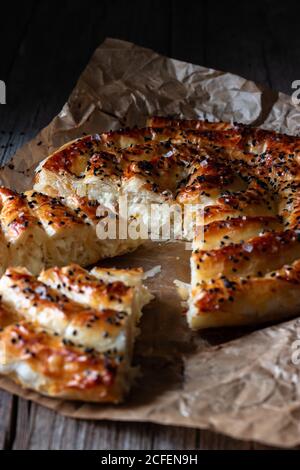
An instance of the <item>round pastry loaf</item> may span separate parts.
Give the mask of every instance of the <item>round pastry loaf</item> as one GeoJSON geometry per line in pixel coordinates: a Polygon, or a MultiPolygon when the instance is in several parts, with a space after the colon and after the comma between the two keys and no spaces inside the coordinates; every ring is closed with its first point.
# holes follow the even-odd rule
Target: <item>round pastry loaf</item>
{"type": "Polygon", "coordinates": [[[188,233],[187,238],[193,238],[193,250],[191,258],[191,284],[188,288],[188,320],[191,327],[196,328],[253,323],[286,318],[297,314],[300,308],[299,283],[300,235],[298,224],[300,215],[299,166],[300,138],[239,124],[215,123],[194,120],[186,121],[158,117],[151,118],[144,129],[126,129],[86,137],[67,144],[43,161],[37,169],[34,189],[53,196],[82,196],[118,210],[118,197],[125,194],[129,200],[129,214],[136,217],[140,216],[138,204],[143,203],[150,209],[142,214],[144,218],[150,217],[151,203],[185,206],[193,203],[202,214],[202,223],[188,233]]]}

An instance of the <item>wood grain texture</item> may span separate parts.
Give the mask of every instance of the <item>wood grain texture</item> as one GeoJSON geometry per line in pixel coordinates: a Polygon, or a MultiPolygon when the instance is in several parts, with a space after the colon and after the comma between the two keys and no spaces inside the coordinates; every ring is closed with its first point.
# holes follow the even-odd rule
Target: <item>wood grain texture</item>
{"type": "MultiPolygon", "coordinates": [[[[298,32],[299,2],[290,0],[284,2],[264,1],[241,2],[237,0],[222,2],[197,1],[192,4],[174,0],[143,2],[132,0],[129,7],[127,2],[119,0],[61,1],[50,1],[10,2],[0,32],[0,79],[6,80],[8,104],[0,107],[0,161],[7,161],[17,148],[43,128],[61,108],[93,51],[106,36],[129,40],[176,58],[235,73],[290,94],[292,81],[300,78],[300,65],[299,61],[300,39],[298,32]]],[[[0,449],[238,449],[265,449],[263,445],[238,441],[213,432],[143,423],[88,422],[70,419],[4,392],[0,392],[0,449]]]]}

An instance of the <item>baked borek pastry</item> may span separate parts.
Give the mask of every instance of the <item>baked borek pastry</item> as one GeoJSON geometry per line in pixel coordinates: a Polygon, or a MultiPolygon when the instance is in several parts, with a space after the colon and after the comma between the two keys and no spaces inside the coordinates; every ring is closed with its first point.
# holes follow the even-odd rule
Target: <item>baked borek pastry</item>
{"type": "Polygon", "coordinates": [[[137,327],[143,306],[151,300],[152,296],[142,284],[143,272],[139,269],[124,270],[96,268],[89,272],[74,264],[62,268],[56,267],[44,271],[36,278],[25,268],[8,268],[0,280],[0,293],[1,297],[0,310],[0,373],[9,376],[19,384],[49,396],[87,401],[104,402],[120,402],[128,390],[136,372],[131,363],[134,341],[138,331],[137,327]]]}
{"type": "MultiPolygon", "coordinates": [[[[287,318],[299,312],[298,258],[300,260],[300,213],[299,166],[300,138],[235,123],[212,123],[196,120],[184,121],[158,117],[150,119],[146,129],[125,129],[82,138],[68,144],[51,155],[39,165],[35,179],[35,189],[54,196],[82,195],[118,210],[118,196],[127,195],[129,200],[129,212],[132,216],[150,219],[150,206],[152,202],[185,208],[192,205],[201,216],[201,222],[191,218],[183,238],[194,241],[191,259],[191,286],[187,289],[188,305],[187,317],[190,327],[195,328],[255,323],[287,318]],[[146,203],[146,209],[139,211],[138,202],[146,203]]],[[[155,222],[156,228],[166,224],[163,219],[155,222]]]]}
{"type": "MultiPolygon", "coordinates": [[[[194,236],[191,260],[191,285],[184,294],[188,300],[187,316],[190,326],[197,329],[211,327],[257,323],[288,318],[299,313],[300,309],[300,209],[299,172],[298,161],[300,149],[300,139],[270,131],[238,125],[197,121],[185,121],[160,118],[152,118],[148,124],[156,126],[168,126],[188,132],[192,139],[197,139],[199,130],[211,141],[211,145],[216,153],[216,176],[221,178],[223,165],[229,165],[235,176],[244,180],[245,186],[237,191],[233,178],[228,188],[223,188],[220,179],[215,190],[220,192],[216,198],[206,201],[203,206],[203,226],[198,228],[194,236]],[[217,166],[221,161],[221,168],[217,166]]],[[[200,203],[208,196],[200,193],[200,203]]],[[[208,182],[210,174],[204,171],[204,177],[208,182]]]]}
{"type": "Polygon", "coordinates": [[[101,217],[97,215],[98,204],[85,198],[71,197],[67,199],[53,198],[33,190],[20,194],[4,187],[0,187],[0,269],[2,274],[7,266],[21,266],[26,267],[36,275],[45,267],[56,265],[62,266],[71,262],[76,262],[83,266],[87,266],[103,258],[117,255],[136,247],[140,241],[112,239],[99,239],[97,235],[97,225],[101,217]]]}

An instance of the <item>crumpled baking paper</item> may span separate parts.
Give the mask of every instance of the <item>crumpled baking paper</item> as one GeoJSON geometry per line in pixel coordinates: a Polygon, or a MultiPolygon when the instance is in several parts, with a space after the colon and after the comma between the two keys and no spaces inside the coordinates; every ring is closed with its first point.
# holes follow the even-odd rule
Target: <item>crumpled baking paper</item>
{"type": "MultiPolygon", "coordinates": [[[[103,263],[108,266],[143,266],[145,270],[161,265],[161,273],[147,281],[156,298],[146,309],[141,324],[142,333],[136,344],[134,361],[141,366],[141,375],[124,405],[114,406],[70,402],[53,399],[22,389],[6,378],[0,378],[0,387],[74,418],[143,421],[211,429],[239,439],[254,440],[272,445],[289,447],[300,444],[300,366],[292,355],[297,353],[297,340],[300,334],[300,319],[257,329],[225,329],[196,333],[190,331],[187,326],[173,280],[189,281],[189,253],[183,243],[149,243],[135,252],[103,263]]],[[[63,109],[37,137],[18,150],[13,160],[14,168],[5,167],[0,174],[0,182],[18,190],[29,189],[32,184],[33,170],[39,161],[65,142],[88,133],[100,132],[125,126],[144,125],[147,117],[155,114],[214,120],[236,121],[258,125],[278,131],[298,134],[300,122],[300,112],[288,96],[261,87],[252,82],[233,74],[214,70],[168,58],[128,42],[108,38],[95,52],[63,109]]]]}

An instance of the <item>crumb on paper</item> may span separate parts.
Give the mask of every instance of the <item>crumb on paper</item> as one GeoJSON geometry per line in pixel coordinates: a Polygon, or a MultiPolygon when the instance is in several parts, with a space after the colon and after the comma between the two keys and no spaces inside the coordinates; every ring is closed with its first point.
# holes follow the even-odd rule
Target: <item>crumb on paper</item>
{"type": "Polygon", "coordinates": [[[173,281],[177,289],[177,291],[179,295],[184,302],[184,303],[186,307],[186,303],[185,302],[187,301],[190,289],[190,285],[187,283],[179,280],[175,280],[173,281]]]}
{"type": "Polygon", "coordinates": [[[144,274],[143,278],[145,279],[154,277],[159,273],[161,272],[161,265],[157,265],[152,268],[146,271],[144,274]]]}

